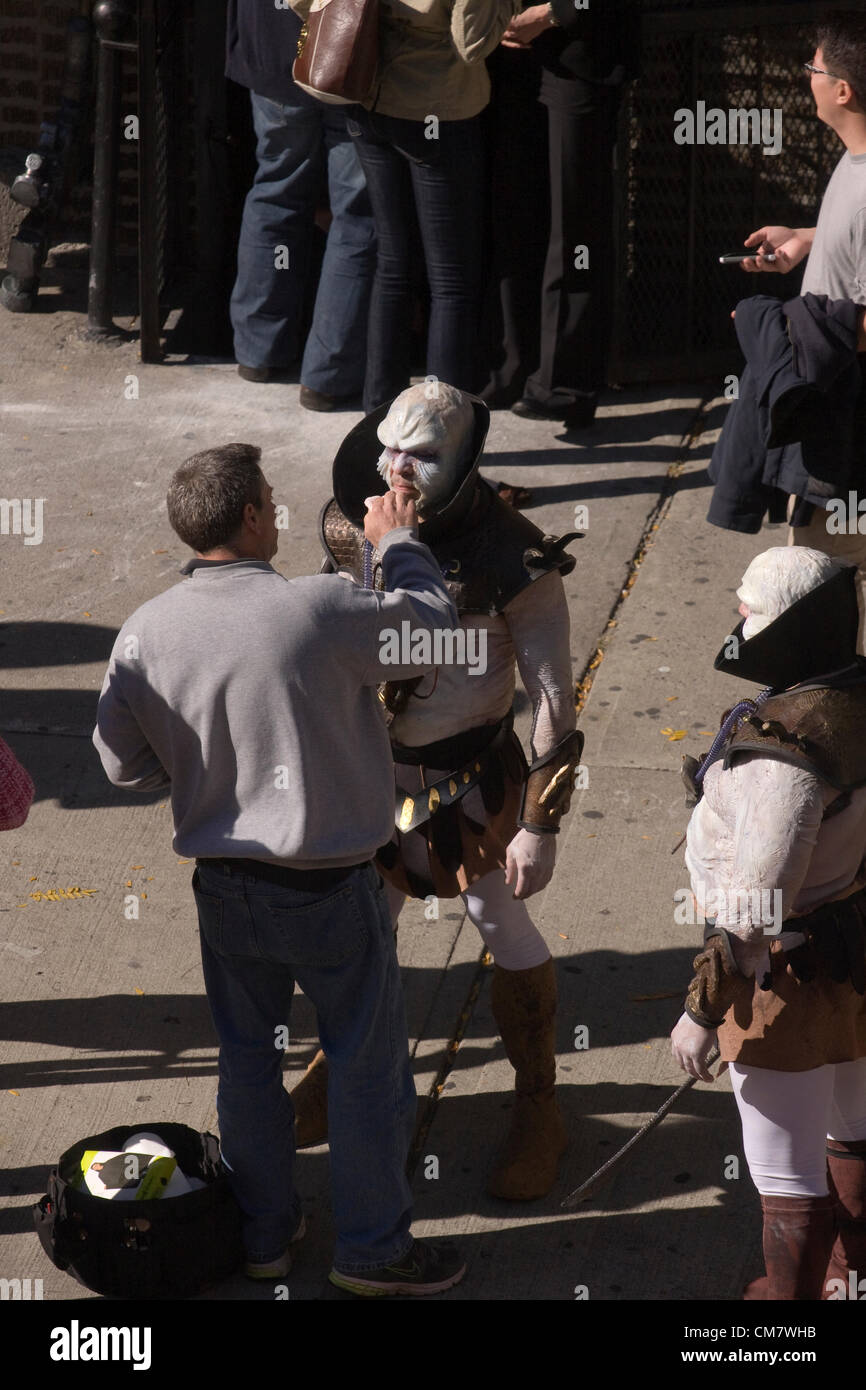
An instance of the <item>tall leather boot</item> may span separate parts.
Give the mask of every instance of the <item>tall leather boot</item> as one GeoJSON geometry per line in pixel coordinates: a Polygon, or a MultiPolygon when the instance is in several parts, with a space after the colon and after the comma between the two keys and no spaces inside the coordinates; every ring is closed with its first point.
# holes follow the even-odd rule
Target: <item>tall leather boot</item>
{"type": "Polygon", "coordinates": [[[744,1300],[799,1301],[817,1301],[821,1299],[826,1269],[835,1234],[834,1204],[832,1195],[819,1197],[762,1195],[763,1223],[763,1248],[767,1275],[750,1283],[743,1293],[744,1300]]]}
{"type": "MultiPolygon", "coordinates": [[[[826,1271],[824,1298],[829,1298],[826,1285],[830,1279],[840,1279],[845,1284],[843,1298],[849,1298],[860,1280],[866,1280],[866,1140],[852,1141],[828,1140],[827,1149],[830,1193],[834,1200],[837,1236],[826,1271]],[[855,1273],[855,1280],[849,1281],[850,1272],[855,1273]]],[[[829,1292],[839,1294],[838,1286],[829,1292]]]]}
{"type": "Polygon", "coordinates": [[[321,1144],[327,1141],[328,1135],[327,1093],[328,1065],[324,1052],[320,1049],[308,1067],[304,1076],[290,1092],[295,1111],[295,1136],[296,1150],[321,1144]]]}
{"type": "Polygon", "coordinates": [[[567,1146],[567,1136],[555,1095],[555,1029],[556,983],[552,958],[540,965],[524,971],[507,971],[495,965],[492,986],[492,1008],[509,1060],[516,1071],[514,1108],[510,1132],[499,1154],[486,1188],[490,1195],[507,1200],[524,1201],[546,1196],[556,1180],[558,1161],[567,1146]]]}

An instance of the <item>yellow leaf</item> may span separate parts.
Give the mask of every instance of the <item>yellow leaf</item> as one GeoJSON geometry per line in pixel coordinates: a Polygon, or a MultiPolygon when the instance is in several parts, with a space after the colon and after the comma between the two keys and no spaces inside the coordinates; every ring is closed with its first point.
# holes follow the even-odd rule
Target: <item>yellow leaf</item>
{"type": "Polygon", "coordinates": [[[125,884],[125,886],[131,887],[132,886],[132,882],[131,880],[127,880],[125,884]]]}
{"type": "Polygon", "coordinates": [[[93,615],[89,612],[84,611],[83,616],[90,618],[93,615]]]}
{"type": "Polygon", "coordinates": [[[143,869],[144,865],[138,864],[131,866],[132,871],[133,870],[138,870],[143,869]]]}
{"type": "Polygon", "coordinates": [[[19,1097],[20,1093],[16,1090],[12,1090],[10,1089],[7,1093],[15,1097],[19,1097]]]}
{"type": "Polygon", "coordinates": [[[560,939],[566,940],[568,939],[567,934],[566,934],[559,932],[558,935],[562,938],[560,939]]]}
{"type": "Polygon", "coordinates": [[[134,993],[140,996],[144,994],[143,990],[137,987],[134,987],[134,993]]]}
{"type": "Polygon", "coordinates": [[[178,859],[178,864],[184,865],[193,861],[190,859],[178,859]]]}
{"type": "Polygon", "coordinates": [[[678,700],[678,697],[674,696],[670,696],[672,697],[666,697],[666,702],[672,702],[678,700]]]}

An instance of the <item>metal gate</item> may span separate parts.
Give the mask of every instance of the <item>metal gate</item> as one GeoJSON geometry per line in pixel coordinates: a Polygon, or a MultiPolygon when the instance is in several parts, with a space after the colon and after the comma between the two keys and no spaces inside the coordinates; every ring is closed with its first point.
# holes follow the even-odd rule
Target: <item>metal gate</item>
{"type": "MultiPolygon", "coordinates": [[[[834,5],[794,0],[745,6],[644,2],[641,75],[624,102],[617,152],[617,277],[610,379],[628,381],[713,375],[730,367],[733,343],[730,311],[738,299],[755,292],[755,281],[746,281],[738,267],[718,265],[719,254],[740,250],[745,236],[764,224],[813,225],[827,181],[844,148],[834,133],[817,118],[804,61],[812,58],[815,23],[834,5]],[[782,110],[782,142],[779,154],[764,154],[759,144],[676,144],[673,119],[678,108],[696,111],[698,101],[710,108],[782,110]]],[[[799,291],[799,273],[761,278],[760,290],[787,298],[799,291]]]]}

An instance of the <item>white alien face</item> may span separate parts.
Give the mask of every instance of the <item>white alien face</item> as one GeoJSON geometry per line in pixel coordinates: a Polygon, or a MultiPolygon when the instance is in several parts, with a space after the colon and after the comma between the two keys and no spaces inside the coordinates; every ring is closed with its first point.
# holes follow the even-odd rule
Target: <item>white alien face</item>
{"type": "Polygon", "coordinates": [[[454,492],[461,469],[471,448],[474,424],[474,414],[471,402],[464,393],[443,383],[436,383],[436,395],[429,398],[427,384],[410,387],[398,396],[378,428],[378,437],[385,447],[376,467],[390,488],[398,494],[414,499],[421,514],[433,511],[454,492]]]}
{"type": "Polygon", "coordinates": [[[741,600],[739,612],[746,618],[743,629],[743,639],[748,640],[760,632],[796,601],[831,577],[836,571],[836,566],[827,555],[807,547],[773,547],[756,556],[747,568],[736,596],[741,600]]]}

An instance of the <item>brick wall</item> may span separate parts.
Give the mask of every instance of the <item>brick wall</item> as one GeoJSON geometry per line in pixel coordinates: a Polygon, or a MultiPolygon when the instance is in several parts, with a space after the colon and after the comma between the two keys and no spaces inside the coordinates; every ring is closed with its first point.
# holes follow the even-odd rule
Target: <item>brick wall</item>
{"type": "MultiPolygon", "coordinates": [[[[82,13],[89,16],[93,6],[77,0],[0,0],[0,156],[3,178],[0,188],[0,263],[5,263],[9,242],[25,212],[9,198],[7,183],[22,167],[20,155],[37,147],[41,122],[52,119],[59,105],[66,47],[66,28],[70,19],[82,13]]],[[[94,39],[91,109],[87,114],[78,165],[73,174],[61,220],[53,241],[88,241],[91,198],[93,104],[95,100],[96,43],[94,39]]],[[[119,248],[132,251],[135,241],[135,221],[137,165],[134,147],[121,143],[120,173],[119,248]]],[[[124,55],[123,113],[137,111],[134,55],[124,55]]]]}

